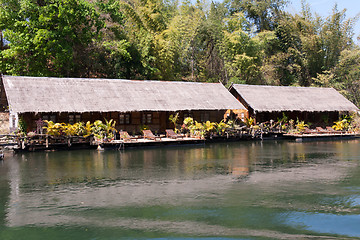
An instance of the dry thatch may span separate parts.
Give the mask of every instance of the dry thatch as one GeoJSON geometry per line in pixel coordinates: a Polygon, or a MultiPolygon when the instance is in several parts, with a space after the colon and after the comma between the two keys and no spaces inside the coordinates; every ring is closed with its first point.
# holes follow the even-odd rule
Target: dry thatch
{"type": "Polygon", "coordinates": [[[245,109],[228,91],[221,83],[202,83],[166,81],[145,81],[109,79],[57,78],[4,76],[2,78],[8,101],[11,110],[18,113],[31,112],[108,112],[115,111],[119,112],[142,111],[170,111],[193,110],[213,110],[236,109],[245,109]]]}
{"type": "Polygon", "coordinates": [[[298,87],[280,86],[242,85],[244,84],[233,84],[230,88],[234,89],[254,111],[261,112],[299,111],[313,112],[318,111],[318,112],[331,111],[358,111],[358,108],[333,88],[298,87]]]}

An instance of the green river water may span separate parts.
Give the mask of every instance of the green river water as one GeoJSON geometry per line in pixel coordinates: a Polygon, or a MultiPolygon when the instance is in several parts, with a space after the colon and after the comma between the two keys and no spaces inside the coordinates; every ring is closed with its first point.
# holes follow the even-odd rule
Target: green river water
{"type": "Polygon", "coordinates": [[[23,153],[14,154],[7,151],[4,161],[0,162],[0,240],[75,239],[109,240],[122,239],[272,239],[360,239],[360,140],[299,143],[284,141],[238,142],[188,146],[99,151],[93,150],[23,153]]]}

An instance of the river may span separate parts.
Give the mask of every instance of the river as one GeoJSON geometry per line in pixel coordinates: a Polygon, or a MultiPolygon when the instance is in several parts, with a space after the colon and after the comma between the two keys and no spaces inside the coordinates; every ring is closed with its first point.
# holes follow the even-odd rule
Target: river
{"type": "Polygon", "coordinates": [[[204,145],[100,151],[91,150],[21,153],[6,152],[5,160],[0,163],[0,240],[76,239],[110,240],[122,239],[261,239],[360,239],[360,140],[355,140],[338,141],[304,142],[277,141],[217,143],[204,145]]]}

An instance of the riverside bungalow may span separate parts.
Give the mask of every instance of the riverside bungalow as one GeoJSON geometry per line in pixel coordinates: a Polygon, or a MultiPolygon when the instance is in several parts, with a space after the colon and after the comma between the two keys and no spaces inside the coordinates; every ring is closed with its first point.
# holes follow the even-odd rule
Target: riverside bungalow
{"type": "Polygon", "coordinates": [[[169,115],[180,112],[179,124],[185,118],[189,116],[200,122],[209,121],[221,121],[227,109],[245,109],[228,91],[221,83],[205,83],[170,81],[151,81],[107,79],[66,78],[7,76],[2,76],[1,104],[3,109],[8,109],[10,117],[10,127],[12,131],[18,127],[19,119],[23,119],[27,126],[28,131],[40,130],[38,119],[56,122],[74,123],[79,121],[83,122],[108,119],[115,119],[117,130],[125,130],[131,133],[140,133],[140,125],[148,125],[152,131],[165,132],[165,129],[174,127],[169,120],[169,115]]]}
{"type": "Polygon", "coordinates": [[[286,86],[272,86],[254,85],[232,84],[228,90],[246,107],[249,116],[255,118],[257,123],[280,119],[284,114],[290,119],[297,119],[317,125],[325,125],[330,124],[339,119],[340,115],[359,110],[353,103],[348,100],[333,88],[300,87],[286,86]]]}

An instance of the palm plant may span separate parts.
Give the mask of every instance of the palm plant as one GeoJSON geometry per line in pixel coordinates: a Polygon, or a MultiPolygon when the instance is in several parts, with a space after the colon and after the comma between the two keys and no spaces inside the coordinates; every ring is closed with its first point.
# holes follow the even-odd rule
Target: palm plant
{"type": "Polygon", "coordinates": [[[116,132],[115,125],[116,125],[116,121],[112,120],[114,119],[109,120],[109,121],[105,119],[105,125],[104,123],[105,128],[106,136],[108,139],[112,139],[114,136],[113,132],[116,132]]]}

